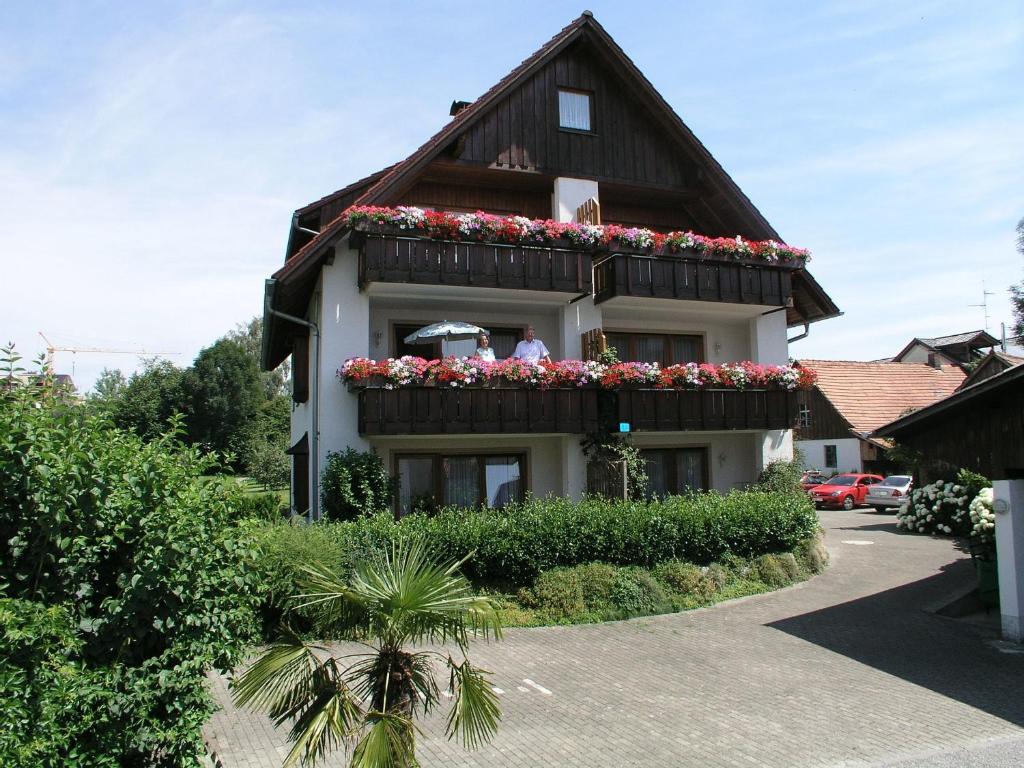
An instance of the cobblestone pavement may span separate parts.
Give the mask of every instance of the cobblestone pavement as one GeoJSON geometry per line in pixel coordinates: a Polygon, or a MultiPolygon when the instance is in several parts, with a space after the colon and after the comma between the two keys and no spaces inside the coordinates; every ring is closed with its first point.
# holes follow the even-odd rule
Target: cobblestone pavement
{"type": "MultiPolygon", "coordinates": [[[[945,540],[896,534],[893,517],[865,511],[821,513],[833,562],[827,572],[799,586],[691,612],[599,625],[510,630],[501,642],[473,646],[473,661],[493,671],[504,713],[496,741],[482,750],[468,753],[442,736],[443,714],[428,720],[418,747],[423,766],[742,766],[989,765],[1021,765],[1024,748],[1024,655],[999,651],[991,627],[945,618],[929,612],[969,587],[974,574],[970,560],[945,540]]],[[[261,715],[233,710],[223,678],[214,679],[215,695],[224,707],[207,726],[208,742],[227,768],[278,768],[285,754],[285,734],[261,715]]],[[[340,753],[331,764],[346,764],[340,753]]]]}

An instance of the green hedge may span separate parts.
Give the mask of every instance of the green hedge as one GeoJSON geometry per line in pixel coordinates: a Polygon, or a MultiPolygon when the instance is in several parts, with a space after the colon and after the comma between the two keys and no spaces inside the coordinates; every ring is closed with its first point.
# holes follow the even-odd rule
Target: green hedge
{"type": "Polygon", "coordinates": [[[756,491],[735,491],[727,495],[707,493],[648,502],[624,502],[593,498],[578,501],[562,498],[535,499],[497,511],[446,509],[435,515],[410,515],[397,522],[388,514],[341,523],[322,523],[309,526],[282,524],[258,528],[261,556],[257,568],[263,575],[270,595],[265,618],[273,622],[279,615],[305,563],[316,561],[344,569],[361,556],[402,535],[420,535],[444,558],[461,559],[472,553],[462,571],[478,585],[516,587],[531,584],[539,574],[556,567],[598,562],[649,567],[674,559],[706,564],[730,554],[749,559],[765,553],[792,551],[815,534],[819,519],[806,495],[756,491]]]}

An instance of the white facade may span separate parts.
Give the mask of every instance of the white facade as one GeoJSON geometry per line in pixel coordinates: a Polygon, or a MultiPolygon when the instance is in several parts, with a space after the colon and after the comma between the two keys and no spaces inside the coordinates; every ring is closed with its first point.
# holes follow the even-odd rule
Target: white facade
{"type": "Polygon", "coordinates": [[[805,469],[816,469],[826,473],[830,471],[839,472],[851,472],[858,473],[863,472],[863,464],[861,454],[861,440],[852,438],[834,439],[796,440],[794,444],[795,448],[803,452],[805,469]],[[836,446],[836,465],[832,466],[826,463],[826,446],[836,446]]]}
{"type": "MultiPolygon", "coordinates": [[[[586,488],[586,465],[579,435],[453,435],[364,437],[358,433],[358,398],[343,385],[335,373],[346,359],[357,356],[381,359],[396,355],[396,325],[424,325],[446,319],[470,322],[491,329],[523,329],[531,324],[556,360],[581,358],[581,335],[589,330],[699,335],[707,362],[720,363],[747,360],[768,364],[787,363],[786,312],[777,307],[621,296],[597,306],[590,296],[569,303],[564,295],[537,291],[441,285],[372,283],[361,290],[358,285],[358,252],[344,239],[336,245],[334,261],[324,266],[308,315],[320,328],[319,372],[311,371],[310,401],[294,407],[292,423],[293,444],[310,434],[311,474],[317,478],[329,452],[351,448],[376,451],[393,472],[399,454],[515,452],[525,457],[526,490],[536,496],[552,494],[579,497],[586,488]],[[313,440],[312,397],[319,397],[319,436],[313,440]]],[[[704,448],[707,487],[723,492],[749,485],[768,461],[793,458],[792,430],[633,433],[633,443],[641,449],[704,448]]],[[[581,203],[598,195],[596,182],[559,178],[553,192],[553,213],[568,221],[581,203]]],[[[441,354],[472,355],[476,341],[444,342],[441,354]]],[[[845,450],[841,454],[840,468],[852,468],[845,450]]],[[[310,498],[315,498],[319,488],[310,487],[310,498]]],[[[317,359],[310,349],[309,361],[317,359]]]]}

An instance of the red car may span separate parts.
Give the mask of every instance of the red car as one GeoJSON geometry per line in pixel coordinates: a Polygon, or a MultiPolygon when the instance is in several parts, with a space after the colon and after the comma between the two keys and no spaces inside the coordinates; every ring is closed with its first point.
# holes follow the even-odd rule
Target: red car
{"type": "Polygon", "coordinates": [[[823,483],[812,488],[810,494],[816,505],[824,507],[840,507],[846,510],[851,510],[856,506],[864,504],[869,486],[882,482],[884,478],[878,475],[868,474],[841,474],[833,477],[823,483]]]}
{"type": "Polygon", "coordinates": [[[819,471],[815,470],[809,470],[803,474],[800,480],[801,487],[805,491],[810,491],[814,488],[822,484],[826,481],[826,476],[819,471]]]}

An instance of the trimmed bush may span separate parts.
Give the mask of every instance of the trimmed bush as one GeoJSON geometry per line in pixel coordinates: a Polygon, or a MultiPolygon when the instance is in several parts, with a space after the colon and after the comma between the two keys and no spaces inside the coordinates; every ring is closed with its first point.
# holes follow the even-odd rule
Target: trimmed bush
{"type": "Polygon", "coordinates": [[[389,475],[380,457],[372,452],[360,452],[348,447],[343,453],[333,452],[328,453],[326,465],[322,473],[321,490],[321,510],[325,519],[335,521],[345,521],[387,512],[391,509],[396,486],[394,479],[389,475]]]}
{"type": "Polygon", "coordinates": [[[827,565],[829,558],[827,550],[824,544],[820,530],[816,535],[799,544],[796,549],[795,553],[798,563],[811,574],[821,573],[827,565]]]}
{"type": "Polygon", "coordinates": [[[707,600],[720,588],[707,576],[702,568],[691,563],[676,561],[669,561],[658,566],[654,572],[655,576],[668,586],[672,591],[682,595],[689,595],[700,600],[707,600]]]}
{"type": "Polygon", "coordinates": [[[752,573],[764,583],[769,586],[776,588],[789,584],[791,580],[779,559],[773,555],[768,554],[758,557],[753,564],[752,573]]]}
{"type": "Polygon", "coordinates": [[[656,579],[647,571],[637,568],[624,568],[619,571],[610,596],[611,603],[626,615],[641,615],[655,613],[666,609],[669,602],[663,589],[656,579]]]}

